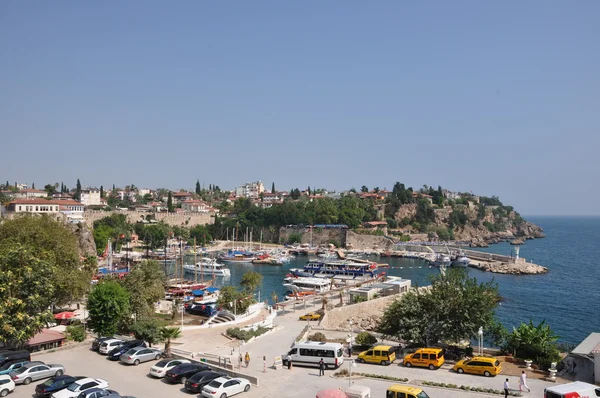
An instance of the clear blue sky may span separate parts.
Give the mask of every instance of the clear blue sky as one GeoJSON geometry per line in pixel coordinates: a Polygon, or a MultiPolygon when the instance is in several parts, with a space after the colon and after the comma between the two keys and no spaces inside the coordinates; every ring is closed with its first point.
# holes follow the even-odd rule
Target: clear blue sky
{"type": "Polygon", "coordinates": [[[141,1],[113,2],[54,2],[0,1],[0,128],[3,166],[0,179],[42,185],[58,181],[73,187],[78,177],[84,186],[135,185],[139,187],[193,188],[196,179],[228,189],[257,178],[280,189],[315,187],[341,190],[364,185],[390,189],[396,180],[417,188],[425,184],[489,195],[495,194],[524,214],[598,214],[600,121],[600,1],[381,1],[250,1],[228,2],[188,1],[141,1]]]}

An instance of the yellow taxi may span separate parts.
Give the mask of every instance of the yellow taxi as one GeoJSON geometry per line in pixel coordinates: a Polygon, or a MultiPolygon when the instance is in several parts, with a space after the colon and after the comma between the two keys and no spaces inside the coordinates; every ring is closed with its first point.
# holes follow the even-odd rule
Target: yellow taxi
{"type": "Polygon", "coordinates": [[[487,377],[498,375],[502,369],[501,365],[498,359],[494,357],[489,357],[477,356],[472,358],[460,360],[454,365],[453,370],[460,374],[465,373],[483,375],[487,377]]]}
{"type": "Polygon", "coordinates": [[[445,360],[442,349],[438,348],[418,348],[415,352],[404,357],[403,364],[407,367],[417,366],[420,367],[427,367],[432,370],[438,369],[440,367],[444,364],[445,360]]]}
{"type": "Polygon", "coordinates": [[[313,312],[310,312],[299,317],[300,320],[318,320],[321,318],[321,314],[313,312]]]}
{"type": "Polygon", "coordinates": [[[428,394],[421,389],[420,388],[407,386],[396,384],[397,385],[392,385],[387,389],[386,394],[386,398],[429,398],[428,394]]]}
{"type": "Polygon", "coordinates": [[[386,345],[379,345],[374,347],[373,347],[366,351],[361,352],[358,356],[357,361],[361,363],[366,363],[366,362],[379,364],[384,365],[388,365],[394,362],[396,358],[395,352],[392,346],[386,345]]]}

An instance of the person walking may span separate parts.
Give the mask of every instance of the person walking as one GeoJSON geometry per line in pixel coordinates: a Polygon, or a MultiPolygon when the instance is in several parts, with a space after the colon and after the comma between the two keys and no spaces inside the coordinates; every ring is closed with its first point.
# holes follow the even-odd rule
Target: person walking
{"type": "Polygon", "coordinates": [[[325,364],[323,358],[321,358],[319,362],[319,376],[323,376],[325,374],[324,372],[325,368],[325,364]]]}
{"type": "Polygon", "coordinates": [[[522,374],[520,375],[519,382],[519,391],[521,392],[523,391],[523,387],[527,389],[527,392],[530,392],[530,388],[527,385],[527,377],[525,371],[522,371],[522,374]]]}
{"type": "Polygon", "coordinates": [[[510,386],[509,385],[509,380],[510,379],[506,378],[504,384],[504,392],[505,398],[508,398],[510,386]]]}
{"type": "Polygon", "coordinates": [[[245,367],[248,368],[250,361],[250,356],[248,352],[247,351],[244,358],[245,360],[245,367]]]}
{"type": "Polygon", "coordinates": [[[266,356],[263,356],[263,373],[266,373],[266,356]]]}
{"type": "Polygon", "coordinates": [[[287,357],[287,362],[288,370],[291,370],[292,366],[292,358],[290,354],[288,354],[287,357]]]}
{"type": "Polygon", "coordinates": [[[241,353],[240,351],[239,358],[239,368],[241,369],[242,364],[243,360],[243,358],[241,353]]]}

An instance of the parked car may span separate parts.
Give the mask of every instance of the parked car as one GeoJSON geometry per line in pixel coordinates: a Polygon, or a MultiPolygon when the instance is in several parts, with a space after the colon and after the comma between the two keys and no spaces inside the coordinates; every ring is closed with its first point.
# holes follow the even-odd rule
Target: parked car
{"type": "Polygon", "coordinates": [[[94,387],[81,392],[77,397],[78,398],[98,398],[105,397],[111,395],[115,395],[119,396],[118,392],[104,388],[102,388],[94,387]]]}
{"type": "Polygon", "coordinates": [[[112,337],[99,337],[93,340],[91,348],[94,351],[98,351],[100,347],[101,344],[105,341],[110,340],[115,338],[111,336],[112,337]]]}
{"type": "Polygon", "coordinates": [[[11,372],[10,375],[15,384],[21,384],[28,385],[33,381],[48,378],[54,376],[60,376],[64,374],[65,369],[62,365],[56,364],[48,364],[30,363],[24,365],[15,371],[11,372]]]}
{"type": "Polygon", "coordinates": [[[214,315],[218,312],[217,308],[217,304],[191,304],[185,309],[189,314],[210,317],[214,315]]]}
{"type": "Polygon", "coordinates": [[[191,377],[185,382],[185,389],[189,392],[197,394],[201,393],[203,387],[208,384],[212,381],[218,378],[226,376],[226,375],[212,371],[208,370],[209,371],[202,371],[195,374],[191,377]]]}
{"type": "Polygon", "coordinates": [[[454,365],[453,370],[460,374],[467,373],[483,375],[487,377],[494,376],[498,375],[502,369],[501,365],[497,358],[491,357],[476,356],[470,359],[464,359],[459,361],[454,365]]]}
{"type": "Polygon", "coordinates": [[[386,398],[429,398],[429,396],[420,388],[397,384],[389,386],[386,392],[386,398]]]}
{"type": "Polygon", "coordinates": [[[6,350],[0,350],[0,367],[1,367],[9,363],[19,362],[26,361],[31,361],[30,353],[25,350],[14,351],[6,350]]]}
{"type": "Polygon", "coordinates": [[[225,398],[242,392],[246,392],[250,390],[250,384],[249,380],[242,378],[233,378],[227,376],[216,379],[212,381],[202,389],[201,395],[208,398],[219,397],[225,398]]]}
{"type": "Polygon", "coordinates": [[[123,344],[123,340],[112,338],[110,338],[103,341],[103,342],[99,344],[99,353],[103,354],[107,354],[111,352],[113,350],[119,347],[123,344]]]}
{"type": "Polygon", "coordinates": [[[154,348],[140,347],[134,347],[124,353],[120,357],[120,361],[127,364],[132,364],[136,366],[140,363],[152,360],[159,360],[163,354],[162,350],[154,348]]]}
{"type": "Polygon", "coordinates": [[[12,363],[8,363],[1,367],[0,368],[0,375],[9,374],[13,371],[15,371],[20,368],[26,364],[33,363],[43,364],[43,362],[39,361],[29,362],[31,361],[22,361],[20,362],[12,363]]]}
{"type": "Polygon", "coordinates": [[[168,381],[172,383],[180,383],[185,384],[186,380],[195,374],[201,371],[210,370],[210,367],[204,364],[192,363],[187,364],[183,364],[175,366],[175,367],[167,372],[165,378],[168,381]]]}
{"type": "Polygon", "coordinates": [[[150,368],[149,375],[159,378],[163,378],[169,370],[173,369],[176,366],[182,364],[189,364],[190,362],[189,360],[181,359],[165,359],[160,361],[154,365],[150,368]]]}
{"type": "Polygon", "coordinates": [[[432,370],[437,369],[443,365],[445,361],[444,357],[444,353],[442,349],[438,348],[419,348],[413,353],[409,354],[404,357],[403,364],[407,367],[416,366],[423,367],[427,367],[432,370]]]}
{"type": "Polygon", "coordinates": [[[309,312],[309,313],[303,315],[298,318],[301,320],[318,320],[321,318],[321,314],[313,312],[309,312]]]}
{"type": "Polygon", "coordinates": [[[15,388],[15,384],[14,382],[9,375],[0,375],[0,397],[5,397],[7,396],[9,392],[13,391],[15,388]]]}
{"type": "Polygon", "coordinates": [[[396,355],[394,351],[392,346],[386,345],[377,345],[365,351],[361,352],[358,356],[357,361],[361,363],[374,363],[384,365],[388,365],[394,362],[396,358],[396,355]]]}
{"type": "Polygon", "coordinates": [[[82,376],[77,376],[61,375],[63,376],[54,377],[47,380],[43,383],[37,385],[35,389],[36,394],[40,397],[49,397],[55,392],[59,391],[68,387],[68,386],[76,381],[85,378],[82,376]]]}
{"type": "Polygon", "coordinates": [[[104,389],[109,387],[109,383],[105,380],[101,379],[96,379],[87,377],[76,381],[71,384],[66,388],[52,394],[50,398],[74,398],[78,396],[81,392],[86,391],[92,388],[102,388],[104,389]]]}
{"type": "Polygon", "coordinates": [[[118,347],[109,352],[107,358],[115,361],[119,360],[121,355],[127,351],[132,348],[141,346],[146,347],[146,344],[141,340],[130,340],[132,341],[127,341],[118,347]]]}

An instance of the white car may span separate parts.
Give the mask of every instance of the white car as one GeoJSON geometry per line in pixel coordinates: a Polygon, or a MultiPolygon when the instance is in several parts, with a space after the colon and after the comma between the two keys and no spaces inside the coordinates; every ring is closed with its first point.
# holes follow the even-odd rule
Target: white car
{"type": "Polygon", "coordinates": [[[115,348],[123,344],[123,341],[119,339],[110,339],[101,343],[99,349],[99,353],[103,354],[107,354],[115,348]]]}
{"type": "Polygon", "coordinates": [[[187,363],[192,363],[188,360],[182,359],[165,359],[158,362],[150,368],[149,375],[159,378],[163,378],[169,370],[180,364],[187,363]]]}
{"type": "Polygon", "coordinates": [[[15,384],[11,378],[10,375],[0,375],[0,397],[5,397],[7,396],[9,392],[13,391],[15,388],[15,384]]]}
{"type": "Polygon", "coordinates": [[[226,376],[224,377],[220,377],[212,381],[207,385],[203,387],[201,396],[209,398],[225,398],[242,392],[246,392],[250,390],[250,384],[249,380],[242,378],[233,378],[226,376]]]}
{"type": "Polygon", "coordinates": [[[73,398],[78,396],[82,392],[92,388],[101,388],[105,389],[109,387],[109,383],[105,380],[101,379],[88,378],[84,378],[74,382],[65,389],[56,392],[52,394],[51,398],[73,398]]]}

